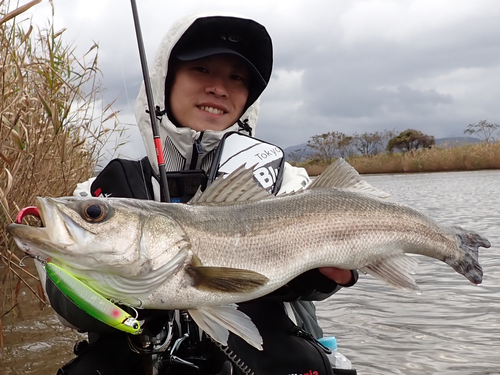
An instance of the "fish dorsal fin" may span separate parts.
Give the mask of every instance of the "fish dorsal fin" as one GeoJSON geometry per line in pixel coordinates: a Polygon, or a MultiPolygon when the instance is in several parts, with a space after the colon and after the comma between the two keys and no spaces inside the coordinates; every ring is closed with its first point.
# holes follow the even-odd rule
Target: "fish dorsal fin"
{"type": "Polygon", "coordinates": [[[326,170],[309,185],[307,189],[322,188],[335,188],[354,191],[357,192],[361,192],[381,198],[388,198],[390,195],[373,187],[364,180],[361,177],[357,171],[343,159],[339,158],[332,163],[326,170]]]}
{"type": "Polygon", "coordinates": [[[188,204],[193,205],[197,203],[198,203],[200,197],[201,197],[203,193],[200,186],[198,188],[195,194],[187,203],[188,204]]]}
{"type": "Polygon", "coordinates": [[[420,291],[414,279],[411,275],[414,274],[418,264],[416,260],[404,254],[400,254],[398,255],[381,259],[375,263],[365,266],[359,270],[365,274],[369,274],[388,284],[397,288],[415,291],[420,295],[420,291]]]}
{"type": "Polygon", "coordinates": [[[237,309],[237,305],[234,304],[230,305],[219,306],[209,307],[209,306],[196,309],[187,310],[198,326],[217,342],[225,347],[229,344],[227,342],[230,331],[243,339],[252,346],[259,350],[263,350],[262,346],[263,342],[262,338],[256,326],[247,315],[237,309]]]}
{"type": "Polygon", "coordinates": [[[254,180],[253,167],[247,169],[244,164],[226,176],[219,176],[202,194],[200,189],[189,202],[189,204],[218,203],[240,202],[244,201],[261,200],[272,196],[254,180]]]}

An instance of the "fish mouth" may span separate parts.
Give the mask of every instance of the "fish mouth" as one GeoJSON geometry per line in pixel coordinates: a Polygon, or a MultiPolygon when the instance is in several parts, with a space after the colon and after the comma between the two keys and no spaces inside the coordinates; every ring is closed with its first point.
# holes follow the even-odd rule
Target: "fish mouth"
{"type": "Polygon", "coordinates": [[[19,249],[28,255],[46,261],[50,261],[49,253],[53,253],[55,249],[54,242],[55,237],[60,243],[63,239],[67,246],[74,241],[68,241],[70,236],[65,225],[57,225],[66,222],[58,212],[57,208],[52,205],[46,198],[37,197],[35,206],[29,206],[24,208],[18,213],[15,223],[11,224],[7,227],[7,231],[12,235],[19,249]],[[29,216],[32,216],[40,220],[41,226],[34,226],[23,224],[23,219],[29,216]],[[61,230],[55,230],[58,226],[61,230]]]}

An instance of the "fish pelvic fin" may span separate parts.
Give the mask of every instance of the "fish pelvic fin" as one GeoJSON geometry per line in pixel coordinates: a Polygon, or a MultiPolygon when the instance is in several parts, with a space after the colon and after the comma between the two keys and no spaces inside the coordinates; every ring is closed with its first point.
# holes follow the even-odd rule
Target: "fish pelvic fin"
{"type": "Polygon", "coordinates": [[[253,291],[266,284],[269,280],[267,277],[259,273],[249,270],[224,267],[215,267],[198,265],[192,264],[186,268],[186,272],[192,277],[194,287],[200,290],[225,292],[230,293],[248,293],[253,291]]]}
{"type": "Polygon", "coordinates": [[[240,337],[250,345],[259,350],[263,350],[263,340],[256,326],[247,315],[237,309],[237,305],[233,304],[224,306],[210,307],[205,307],[197,309],[192,309],[188,310],[189,314],[200,328],[210,336],[214,340],[222,345],[227,346],[229,331],[240,337]]]}
{"type": "Polygon", "coordinates": [[[399,255],[381,259],[376,262],[361,268],[360,271],[366,274],[369,274],[388,284],[397,288],[414,291],[420,294],[420,290],[411,274],[415,274],[418,264],[415,259],[404,254],[399,254],[399,255]]]}
{"type": "Polygon", "coordinates": [[[355,192],[368,194],[380,198],[389,198],[391,195],[375,188],[362,179],[358,172],[342,158],[339,158],[332,163],[326,170],[307,187],[307,189],[322,188],[336,188],[346,190],[350,190],[355,192]]]}
{"type": "Polygon", "coordinates": [[[479,247],[489,248],[491,245],[489,241],[474,231],[470,231],[459,227],[452,227],[451,229],[456,235],[458,239],[458,246],[462,254],[458,259],[454,257],[448,257],[443,260],[448,264],[457,272],[465,276],[468,280],[479,286],[482,282],[483,271],[479,263],[479,247]]]}

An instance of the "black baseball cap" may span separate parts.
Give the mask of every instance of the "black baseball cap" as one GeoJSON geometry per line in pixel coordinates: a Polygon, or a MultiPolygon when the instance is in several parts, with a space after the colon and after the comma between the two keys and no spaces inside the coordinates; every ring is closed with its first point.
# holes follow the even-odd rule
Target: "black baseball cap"
{"type": "Polygon", "coordinates": [[[173,48],[172,56],[181,61],[189,61],[220,54],[231,54],[239,57],[247,64],[252,78],[249,83],[249,95],[246,108],[255,102],[267,85],[271,76],[273,59],[272,41],[265,27],[253,20],[234,17],[220,16],[212,16],[197,19],[185,32],[173,48]]]}

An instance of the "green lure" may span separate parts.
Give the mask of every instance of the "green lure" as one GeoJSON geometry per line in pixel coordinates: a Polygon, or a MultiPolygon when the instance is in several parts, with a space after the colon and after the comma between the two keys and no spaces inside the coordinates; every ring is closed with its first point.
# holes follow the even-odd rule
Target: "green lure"
{"type": "Polygon", "coordinates": [[[96,319],[116,329],[132,334],[139,334],[141,330],[139,321],[123,310],[102,296],[85,284],[53,263],[48,262],[45,267],[48,276],[66,296],[72,300],[78,307],[96,319]]]}

